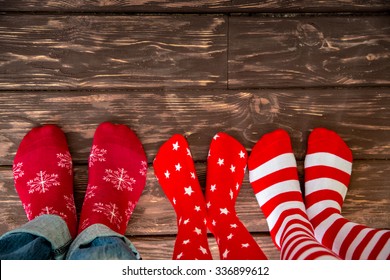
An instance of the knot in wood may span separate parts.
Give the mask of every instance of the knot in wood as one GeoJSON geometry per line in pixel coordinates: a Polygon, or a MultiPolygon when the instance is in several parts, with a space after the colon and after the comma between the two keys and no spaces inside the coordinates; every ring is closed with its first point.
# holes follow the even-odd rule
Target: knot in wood
{"type": "Polygon", "coordinates": [[[313,24],[311,23],[299,23],[297,26],[297,33],[300,43],[301,46],[308,46],[313,47],[318,46],[319,48],[323,45],[324,37],[323,33],[313,24]]]}

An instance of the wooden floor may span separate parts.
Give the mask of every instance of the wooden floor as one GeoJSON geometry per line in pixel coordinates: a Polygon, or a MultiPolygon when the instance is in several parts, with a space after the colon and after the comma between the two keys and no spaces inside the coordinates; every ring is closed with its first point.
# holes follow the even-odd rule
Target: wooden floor
{"type": "MultiPolygon", "coordinates": [[[[11,169],[14,155],[22,138],[32,127],[47,123],[58,124],[66,134],[75,166],[75,196],[79,212],[87,184],[87,160],[95,128],[103,121],[123,123],[135,130],[145,147],[149,163],[147,184],[126,232],[145,259],[171,259],[177,227],[174,211],[154,177],[152,161],[160,145],[176,132],[186,136],[192,150],[201,184],[205,183],[205,165],[209,143],[216,132],[223,131],[237,138],[249,152],[261,135],[281,127],[290,133],[302,180],[302,167],[308,134],[315,127],[326,127],[339,133],[353,151],[354,159],[352,180],[343,209],[345,217],[372,227],[390,228],[390,14],[390,2],[385,0],[271,1],[232,0],[202,1],[156,0],[119,1],[0,0],[0,234],[22,225],[27,220],[14,188],[11,169]]],[[[273,246],[265,221],[246,177],[237,204],[238,214],[270,259],[279,259],[279,253],[273,246]]],[[[218,259],[218,248],[211,234],[209,238],[214,258],[218,259]]]]}

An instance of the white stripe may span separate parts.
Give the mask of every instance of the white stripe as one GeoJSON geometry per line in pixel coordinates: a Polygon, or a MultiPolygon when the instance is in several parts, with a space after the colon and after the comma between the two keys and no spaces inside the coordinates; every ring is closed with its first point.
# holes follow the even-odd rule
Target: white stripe
{"type": "Polygon", "coordinates": [[[347,251],[345,259],[347,260],[351,260],[354,253],[357,247],[362,241],[367,234],[374,229],[366,228],[362,230],[361,230],[359,234],[358,234],[354,240],[350,245],[347,251]]]}
{"type": "Polygon", "coordinates": [[[254,169],[249,171],[249,179],[251,183],[257,180],[266,176],[282,169],[293,167],[296,167],[296,161],[293,153],[286,153],[275,157],[254,169]]]}
{"type": "Polygon", "coordinates": [[[256,195],[257,200],[260,206],[262,206],[271,199],[280,194],[293,191],[300,192],[300,188],[299,181],[297,180],[288,180],[278,183],[274,184],[259,192],[256,195]]]}
{"type": "Polygon", "coordinates": [[[300,224],[295,224],[297,225],[292,225],[284,232],[288,233],[290,230],[298,228],[302,229],[302,231],[295,231],[287,236],[283,241],[282,248],[284,245],[284,244],[288,243],[290,239],[291,239],[297,235],[302,234],[306,236],[306,237],[313,238],[304,230],[307,229],[307,228],[300,224]]]}
{"type": "Polygon", "coordinates": [[[307,207],[306,211],[310,220],[312,219],[326,209],[331,208],[337,209],[340,213],[341,211],[341,207],[336,201],[332,200],[323,200],[314,204],[308,208],[307,207]]]}
{"type": "Polygon", "coordinates": [[[266,219],[269,227],[270,232],[274,227],[276,223],[280,217],[282,213],[286,210],[288,210],[296,208],[301,210],[304,212],[305,212],[305,208],[303,203],[298,201],[290,201],[279,204],[277,207],[274,208],[274,209],[266,219]]]}
{"type": "Polygon", "coordinates": [[[377,260],[386,260],[390,255],[390,238],[385,244],[381,251],[380,252],[377,257],[377,260]]]}
{"type": "Polygon", "coordinates": [[[305,194],[306,196],[315,192],[322,190],[329,190],[334,191],[341,194],[344,199],[347,192],[347,188],[344,184],[337,180],[329,178],[319,178],[317,179],[310,180],[306,182],[305,183],[305,194]]]}
{"type": "Polygon", "coordinates": [[[332,251],[336,253],[337,254],[339,254],[340,250],[341,247],[344,242],[344,241],[347,236],[356,225],[357,227],[357,224],[352,222],[347,222],[349,223],[344,224],[344,226],[340,229],[335,238],[332,247],[332,251]]]}
{"type": "MultiPolygon", "coordinates": [[[[290,260],[299,250],[308,245],[314,244],[322,249],[322,246],[321,246],[316,242],[313,240],[307,240],[309,241],[300,242],[292,251],[290,255],[290,260]]],[[[293,259],[295,259],[299,260],[300,259],[304,259],[300,257],[302,256],[298,256],[293,259]]]]}
{"type": "Polygon", "coordinates": [[[322,152],[317,152],[319,153],[315,153],[306,155],[304,165],[305,168],[316,166],[327,166],[335,168],[340,170],[346,173],[351,174],[352,167],[352,163],[336,155],[330,153],[322,152]]]}
{"type": "Polygon", "coordinates": [[[342,216],[338,214],[333,214],[319,224],[315,229],[315,236],[317,240],[321,243],[323,243],[322,240],[324,235],[331,225],[337,220],[341,218],[342,218],[342,216]]]}
{"type": "MultiPolygon", "coordinates": [[[[285,218],[277,233],[275,236],[275,240],[278,246],[280,247],[280,239],[282,235],[284,232],[286,224],[292,220],[294,220],[293,219],[302,221],[308,223],[310,226],[310,222],[305,218],[301,216],[303,215],[298,214],[294,214],[294,215],[289,216],[285,218]]],[[[311,228],[310,230],[312,230],[311,228]]]]}
{"type": "Polygon", "coordinates": [[[379,240],[382,236],[384,234],[388,231],[384,230],[381,230],[374,234],[374,235],[369,242],[363,251],[360,257],[361,260],[367,260],[370,254],[379,240]]]}
{"type": "Polygon", "coordinates": [[[326,257],[326,259],[339,259],[335,257],[332,252],[329,251],[318,243],[313,241],[313,242],[311,243],[316,245],[316,247],[313,247],[304,251],[297,259],[303,260],[307,258],[310,254],[318,252],[321,252],[327,255],[324,256],[323,254],[321,257],[326,257]]]}
{"type": "MultiPolygon", "coordinates": [[[[290,243],[288,247],[284,249],[283,247],[282,250],[282,257],[283,259],[287,259],[286,257],[288,253],[289,255],[290,250],[293,249],[296,243],[301,243],[300,241],[303,239],[307,239],[307,236],[303,236],[296,238],[290,243]]],[[[299,232],[296,232],[292,235],[296,235],[300,233],[299,232]]],[[[291,258],[291,255],[290,256],[291,258]]]]}
{"type": "Polygon", "coordinates": [[[334,257],[336,256],[327,255],[325,256],[321,256],[315,259],[316,260],[339,260],[339,258],[334,257]]]}

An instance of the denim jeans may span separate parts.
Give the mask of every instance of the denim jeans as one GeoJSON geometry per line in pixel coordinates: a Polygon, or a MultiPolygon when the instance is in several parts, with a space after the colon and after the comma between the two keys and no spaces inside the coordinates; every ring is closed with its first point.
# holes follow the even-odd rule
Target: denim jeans
{"type": "Polygon", "coordinates": [[[72,239],[66,224],[59,216],[53,215],[42,215],[27,223],[21,227],[5,234],[0,239],[0,259],[4,260],[9,259],[47,259],[79,259],[102,260],[112,260],[116,259],[129,260],[137,260],[141,259],[140,255],[130,241],[125,237],[113,231],[105,225],[99,224],[92,225],[84,230],[73,240],[72,239]]]}

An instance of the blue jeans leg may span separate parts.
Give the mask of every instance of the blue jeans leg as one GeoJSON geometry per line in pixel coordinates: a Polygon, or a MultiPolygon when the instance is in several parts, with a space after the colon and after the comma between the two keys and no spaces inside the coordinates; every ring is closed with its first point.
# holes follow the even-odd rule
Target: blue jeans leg
{"type": "Polygon", "coordinates": [[[16,233],[10,234],[0,239],[0,260],[46,260],[53,259],[52,249],[51,244],[49,241],[42,237],[23,232],[16,233]]]}

